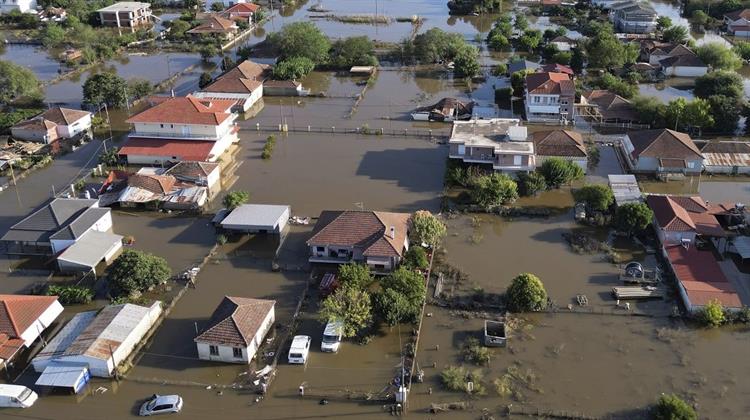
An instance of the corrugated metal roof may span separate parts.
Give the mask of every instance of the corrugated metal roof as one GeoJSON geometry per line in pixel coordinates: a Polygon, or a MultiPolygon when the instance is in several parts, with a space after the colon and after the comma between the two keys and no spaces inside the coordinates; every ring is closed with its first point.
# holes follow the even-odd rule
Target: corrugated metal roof
{"type": "Polygon", "coordinates": [[[704,161],[703,162],[705,166],[716,166],[745,167],[750,166],[750,153],[711,153],[703,152],[704,161]]]}
{"type": "Polygon", "coordinates": [[[58,333],[37,355],[35,359],[51,358],[63,355],[67,349],[76,339],[91,323],[97,315],[97,311],[88,311],[76,314],[58,333]]]}
{"type": "Polygon", "coordinates": [[[76,242],[67,248],[58,258],[59,261],[63,261],[87,267],[93,268],[115,247],[122,244],[123,236],[106,232],[90,231],[85,234],[76,242]]]}
{"type": "Polygon", "coordinates": [[[79,385],[88,368],[84,364],[56,363],[48,365],[35,383],[35,385],[40,386],[74,388],[79,385]]]}
{"type": "Polygon", "coordinates": [[[222,222],[222,226],[233,225],[262,226],[275,227],[280,219],[289,209],[289,205],[272,205],[250,204],[246,204],[238,207],[231,212],[222,222]]]}
{"type": "Polygon", "coordinates": [[[608,175],[609,183],[614,195],[616,204],[619,206],[628,203],[632,203],[643,202],[643,196],[634,175],[608,175]]]}

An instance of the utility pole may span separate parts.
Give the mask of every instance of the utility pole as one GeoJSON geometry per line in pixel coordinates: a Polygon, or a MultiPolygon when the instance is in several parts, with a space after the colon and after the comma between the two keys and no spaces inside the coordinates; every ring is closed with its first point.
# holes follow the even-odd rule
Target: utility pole
{"type": "Polygon", "coordinates": [[[13,165],[13,161],[9,159],[9,168],[10,166],[11,175],[14,187],[16,194],[19,207],[19,210],[22,206],[20,195],[18,189],[17,182],[15,176],[13,165]]]}

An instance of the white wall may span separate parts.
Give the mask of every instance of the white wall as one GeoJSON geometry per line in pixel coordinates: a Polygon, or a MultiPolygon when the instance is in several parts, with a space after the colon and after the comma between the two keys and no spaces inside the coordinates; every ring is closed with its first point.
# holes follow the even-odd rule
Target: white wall
{"type": "Polygon", "coordinates": [[[24,339],[24,346],[29,347],[47,327],[52,324],[55,320],[63,311],[63,306],[57,301],[56,301],[46,309],[43,313],[27,330],[22,333],[20,338],[24,339]]]}
{"type": "Polygon", "coordinates": [[[88,130],[91,126],[91,114],[87,114],[87,115],[81,118],[72,124],[70,125],[58,125],[57,128],[58,135],[62,138],[70,138],[80,133],[88,130]]]}
{"type": "Polygon", "coordinates": [[[263,87],[262,84],[250,94],[236,93],[213,92],[207,91],[201,91],[193,93],[194,96],[201,98],[207,97],[209,98],[246,99],[243,108],[243,112],[249,110],[256,102],[262,98],[263,94],[263,87]]]}
{"type": "Polygon", "coordinates": [[[219,3],[223,4],[224,8],[230,7],[231,6],[235,4],[244,3],[246,3],[246,0],[206,0],[206,10],[209,11],[211,10],[211,6],[215,3],[219,3]]]}
{"type": "Polygon", "coordinates": [[[699,77],[705,75],[708,71],[707,67],[691,67],[677,66],[675,67],[670,67],[665,69],[665,74],[670,76],[681,77],[699,77]]]}
{"type": "MultiPolygon", "coordinates": [[[[113,223],[112,220],[111,211],[108,211],[89,228],[86,232],[92,230],[102,232],[106,232],[111,231],[113,223]]],[[[53,253],[54,255],[64,250],[68,247],[74,244],[77,240],[50,240],[53,253]]]]}
{"type": "Polygon", "coordinates": [[[218,348],[219,355],[210,355],[210,343],[202,342],[197,342],[196,345],[199,359],[203,360],[224,362],[229,363],[249,363],[253,358],[275,320],[275,307],[272,307],[248,346],[242,348],[242,358],[235,358],[233,352],[233,346],[228,346],[219,344],[215,344],[218,348]]]}

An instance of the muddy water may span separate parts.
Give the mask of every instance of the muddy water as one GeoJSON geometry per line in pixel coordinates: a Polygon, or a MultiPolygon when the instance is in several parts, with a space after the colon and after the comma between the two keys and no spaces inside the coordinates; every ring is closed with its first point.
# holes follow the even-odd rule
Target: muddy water
{"type": "Polygon", "coordinates": [[[694,81],[690,79],[685,79],[669,78],[665,82],[656,84],[650,83],[643,83],[638,85],[639,89],[639,95],[644,96],[651,96],[659,98],[664,102],[668,102],[674,99],[681,97],[690,100],[694,98],[692,91],[694,85],[694,81]]]}
{"type": "Polygon", "coordinates": [[[0,47],[0,60],[4,60],[11,61],[32,71],[40,81],[45,81],[50,80],[58,76],[59,72],[65,70],[61,63],[50,57],[47,51],[40,47],[29,45],[7,44],[0,47]]]}

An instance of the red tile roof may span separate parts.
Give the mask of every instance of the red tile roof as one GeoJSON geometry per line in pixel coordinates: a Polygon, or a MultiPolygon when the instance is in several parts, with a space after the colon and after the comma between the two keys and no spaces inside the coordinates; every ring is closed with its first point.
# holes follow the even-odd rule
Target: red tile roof
{"type": "Polygon", "coordinates": [[[677,278],[687,294],[691,304],[701,306],[716,298],[724,307],[737,308],[742,306],[740,299],[731,283],[727,279],[711,251],[700,251],[694,246],[685,247],[681,245],[674,245],[666,248],[668,258],[677,278]]]}
{"type": "Polygon", "coordinates": [[[699,150],[688,134],[666,129],[653,129],[649,130],[632,131],[627,133],[629,139],[634,148],[632,153],[634,157],[644,156],[664,159],[703,160],[699,150]]]}
{"type": "Polygon", "coordinates": [[[408,226],[411,215],[406,213],[400,213],[365,211],[323,211],[313,231],[313,236],[307,241],[307,245],[333,245],[360,248],[364,256],[401,256],[407,236],[408,226]],[[391,226],[395,228],[395,237],[391,237],[390,230],[391,226]]]}
{"type": "Polygon", "coordinates": [[[150,175],[134,174],[128,177],[127,184],[133,187],[144,189],[156,194],[163,194],[171,192],[176,182],[176,178],[174,176],[164,175],[150,175]]]}
{"type": "Polygon", "coordinates": [[[224,10],[221,14],[238,13],[255,13],[259,9],[258,5],[251,3],[238,3],[224,10]]]}
{"type": "Polygon", "coordinates": [[[563,73],[568,75],[572,75],[575,73],[571,67],[556,63],[549,63],[551,64],[546,64],[541,67],[541,70],[545,72],[559,73],[563,73]]]}
{"type": "Polygon", "coordinates": [[[126,142],[124,146],[119,150],[118,154],[123,156],[132,155],[163,157],[170,157],[175,156],[177,160],[205,161],[209,160],[211,151],[216,142],[208,141],[180,140],[171,140],[148,138],[143,138],[131,137],[126,142]]]}
{"type": "Polygon", "coordinates": [[[600,113],[605,120],[616,119],[630,121],[637,121],[638,117],[637,113],[631,102],[626,99],[607,90],[593,90],[582,94],[588,102],[597,106],[600,113]]]}
{"type": "Polygon", "coordinates": [[[0,333],[8,335],[10,337],[20,337],[53,303],[57,301],[57,296],[8,295],[7,295],[0,295],[0,333]]]}
{"type": "Polygon", "coordinates": [[[552,130],[546,131],[535,132],[532,137],[536,154],[542,156],[587,157],[587,152],[581,134],[577,132],[566,130],[552,130]]]}
{"type": "Polygon", "coordinates": [[[199,342],[231,346],[248,346],[253,340],[269,313],[274,310],[275,301],[249,298],[225,296],[212,315],[208,328],[193,340],[199,342]]]}
{"type": "Polygon", "coordinates": [[[694,232],[701,235],[724,237],[726,233],[714,215],[715,211],[709,210],[709,206],[699,197],[691,197],[656,195],[649,195],[646,202],[653,211],[658,225],[666,231],[685,232],[694,232]]]}
{"type": "Polygon", "coordinates": [[[126,123],[158,123],[208,125],[219,125],[232,116],[231,109],[237,101],[230,100],[216,99],[206,100],[189,95],[185,97],[171,97],[163,99],[155,99],[159,102],[154,106],[128,119],[126,123]]]}
{"type": "Polygon", "coordinates": [[[42,117],[59,125],[70,125],[91,114],[90,112],[59,107],[54,107],[41,114],[42,117]]]}
{"type": "Polygon", "coordinates": [[[185,32],[192,34],[215,33],[228,33],[237,31],[237,27],[234,21],[227,19],[216,14],[209,14],[201,24],[185,32]]]}
{"type": "Polygon", "coordinates": [[[531,73],[526,76],[526,86],[529,93],[540,94],[575,95],[575,87],[573,82],[566,73],[543,72],[541,73],[531,73]]]}
{"type": "Polygon", "coordinates": [[[221,77],[203,89],[204,92],[221,93],[233,93],[246,94],[251,93],[262,86],[263,82],[259,80],[252,80],[244,78],[221,77]]]}
{"type": "Polygon", "coordinates": [[[724,14],[725,17],[728,18],[733,21],[736,21],[742,18],[743,19],[750,20],[750,9],[743,9],[724,14]]]}

